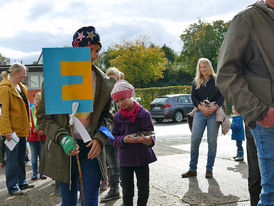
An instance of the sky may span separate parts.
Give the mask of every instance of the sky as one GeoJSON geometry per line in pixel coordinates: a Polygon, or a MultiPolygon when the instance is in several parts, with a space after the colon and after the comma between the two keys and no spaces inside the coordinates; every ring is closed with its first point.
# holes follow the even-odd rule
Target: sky
{"type": "Polygon", "coordinates": [[[220,20],[229,21],[239,12],[256,1],[254,0],[60,0],[56,1],[44,0],[0,0],[0,17],[1,21],[0,38],[0,54],[5,57],[10,58],[11,64],[15,62],[22,62],[24,64],[31,64],[38,59],[43,47],[44,48],[71,46],[72,37],[76,30],[84,26],[93,25],[100,35],[103,46],[102,51],[113,46],[117,43],[120,44],[127,40],[132,41],[144,36],[149,37],[149,41],[159,46],[163,46],[165,44],[179,54],[183,45],[179,37],[189,25],[196,22],[200,19],[209,23],[216,20],[220,20]]]}

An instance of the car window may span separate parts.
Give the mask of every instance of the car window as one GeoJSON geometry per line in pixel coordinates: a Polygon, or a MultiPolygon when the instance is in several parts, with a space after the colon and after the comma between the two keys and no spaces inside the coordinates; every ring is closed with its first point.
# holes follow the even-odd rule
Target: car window
{"type": "Polygon", "coordinates": [[[186,102],[188,103],[192,103],[191,98],[190,96],[185,96],[186,102]]]}
{"type": "Polygon", "coordinates": [[[174,96],[173,101],[177,103],[181,103],[180,100],[180,98],[179,97],[175,97],[174,96]]]}
{"type": "Polygon", "coordinates": [[[159,97],[155,99],[152,101],[152,104],[156,104],[163,103],[167,102],[168,98],[164,97],[159,97]]]}
{"type": "Polygon", "coordinates": [[[192,100],[190,95],[185,97],[188,99],[189,103],[192,103],[192,100]]]}
{"type": "Polygon", "coordinates": [[[191,103],[191,100],[189,96],[180,96],[179,99],[180,99],[179,102],[182,103],[191,103]]]}

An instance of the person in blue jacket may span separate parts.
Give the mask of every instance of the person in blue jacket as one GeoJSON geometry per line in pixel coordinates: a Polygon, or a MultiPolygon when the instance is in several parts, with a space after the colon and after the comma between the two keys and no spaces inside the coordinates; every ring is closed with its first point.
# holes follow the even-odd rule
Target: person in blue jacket
{"type": "Polygon", "coordinates": [[[244,151],[242,146],[242,142],[245,138],[244,131],[243,117],[236,111],[234,105],[232,107],[232,112],[234,116],[232,118],[231,131],[232,129],[232,137],[231,135],[232,140],[236,140],[237,151],[237,155],[234,157],[233,157],[235,161],[243,161],[244,159],[244,151]]]}

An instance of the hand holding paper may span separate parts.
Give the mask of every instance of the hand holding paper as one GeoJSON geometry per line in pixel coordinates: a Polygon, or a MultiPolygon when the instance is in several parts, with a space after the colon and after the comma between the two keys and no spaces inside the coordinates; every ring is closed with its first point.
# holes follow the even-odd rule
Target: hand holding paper
{"type": "Polygon", "coordinates": [[[19,141],[19,139],[16,133],[14,132],[9,135],[7,136],[6,134],[6,138],[7,138],[4,143],[5,143],[7,147],[8,147],[10,151],[12,151],[19,141]]]}
{"type": "Polygon", "coordinates": [[[12,139],[12,133],[9,133],[5,135],[6,140],[9,141],[12,139]]]}

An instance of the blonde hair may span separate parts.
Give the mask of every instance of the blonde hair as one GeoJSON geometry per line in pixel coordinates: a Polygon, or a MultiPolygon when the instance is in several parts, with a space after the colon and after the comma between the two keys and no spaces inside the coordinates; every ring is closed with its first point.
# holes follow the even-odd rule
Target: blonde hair
{"type": "Polygon", "coordinates": [[[42,97],[41,96],[41,92],[38,92],[32,97],[36,98],[38,96],[42,97]]]}
{"type": "Polygon", "coordinates": [[[107,69],[106,74],[108,77],[112,77],[111,76],[117,79],[118,81],[120,78],[120,71],[115,67],[109,67],[111,68],[107,69]]]}
{"type": "Polygon", "coordinates": [[[1,74],[2,79],[8,79],[8,76],[13,76],[14,72],[17,72],[23,70],[23,69],[26,70],[26,67],[22,64],[18,63],[14,63],[16,64],[11,65],[7,71],[3,71],[1,74]]]}
{"type": "Polygon", "coordinates": [[[119,74],[119,78],[120,80],[124,80],[124,73],[120,71],[119,74]]]}
{"type": "Polygon", "coordinates": [[[196,89],[199,89],[202,84],[206,81],[200,71],[200,64],[203,63],[206,65],[208,73],[209,76],[213,76],[215,79],[215,73],[214,71],[210,60],[206,58],[200,58],[198,61],[196,69],[196,75],[194,80],[196,84],[196,89]]]}

